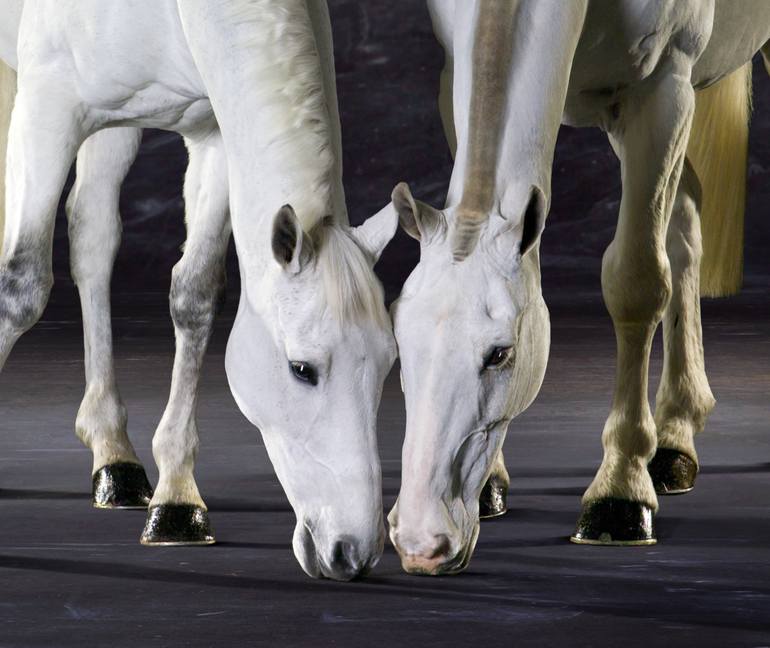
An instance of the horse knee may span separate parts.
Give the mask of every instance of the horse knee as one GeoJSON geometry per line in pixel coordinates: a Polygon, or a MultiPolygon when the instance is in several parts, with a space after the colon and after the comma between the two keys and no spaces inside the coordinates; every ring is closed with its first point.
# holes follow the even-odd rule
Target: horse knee
{"type": "Polygon", "coordinates": [[[170,309],[173,322],[177,328],[194,333],[202,333],[207,335],[211,328],[224,292],[224,268],[219,265],[214,267],[203,265],[199,268],[191,269],[181,262],[173,268],[170,295],[170,309]]]}
{"type": "Polygon", "coordinates": [[[631,253],[619,250],[614,241],[607,249],[603,258],[602,269],[602,289],[605,303],[615,324],[656,324],[660,321],[673,293],[671,266],[665,250],[656,245],[642,246],[631,253]]]}
{"type": "Polygon", "coordinates": [[[31,250],[13,254],[0,269],[0,318],[4,320],[3,324],[15,332],[20,334],[32,327],[40,318],[47,303],[53,283],[53,277],[50,265],[45,263],[38,251],[31,250]]]}

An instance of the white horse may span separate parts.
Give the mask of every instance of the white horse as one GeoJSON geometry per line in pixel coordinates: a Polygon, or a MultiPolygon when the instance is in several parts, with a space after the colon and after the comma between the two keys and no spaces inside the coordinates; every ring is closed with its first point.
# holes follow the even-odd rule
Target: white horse
{"type": "Polygon", "coordinates": [[[486,514],[503,513],[508,480],[501,452],[508,423],[534,399],[543,378],[549,347],[549,318],[540,292],[539,241],[548,209],[553,152],[560,123],[604,128],[622,165],[623,194],[616,234],[602,261],[603,296],[615,326],[618,348],[617,380],[612,408],[603,433],[604,460],[583,498],[583,512],[572,540],[585,544],[649,544],[655,542],[651,516],[658,506],[656,492],[682,492],[692,487],[698,463],[693,440],[714,404],[704,369],[699,310],[700,212],[705,235],[704,291],[714,295],[735,291],[740,286],[742,215],[745,179],[750,60],[770,39],[770,4],[764,0],[487,0],[429,1],[436,34],[447,52],[440,103],[450,145],[456,143],[456,159],[445,209],[439,211],[414,200],[404,184],[393,195],[403,228],[421,242],[421,258],[393,309],[407,410],[401,493],[389,517],[392,540],[407,571],[434,574],[458,571],[468,564],[477,537],[480,495],[486,514]],[[648,361],[653,332],[664,319],[665,363],[654,418],[647,399],[648,361]]]}
{"type": "Polygon", "coordinates": [[[234,397],[247,418],[261,429],[266,448],[298,519],[292,547],[307,574],[347,580],[368,570],[381,556],[384,538],[380,472],[375,428],[382,383],[395,358],[395,344],[381,289],[371,268],[397,228],[397,215],[390,205],[357,229],[348,227],[341,177],[341,146],[328,10],[323,0],[176,2],[172,0],[127,0],[117,3],[88,0],[19,0],[4,3],[0,32],[0,57],[18,72],[18,91],[10,69],[2,70],[2,117],[8,130],[4,242],[0,259],[0,367],[19,336],[39,319],[51,287],[51,249],[55,210],[68,170],[78,151],[77,182],[68,202],[73,276],[80,292],[85,332],[86,393],[75,424],[78,436],[93,452],[94,498],[98,506],[149,506],[143,544],[206,544],[213,541],[206,509],[192,474],[198,442],[196,407],[198,379],[224,277],[224,258],[232,223],[243,289],[226,356],[227,374],[234,397]],[[152,443],[160,480],[153,495],[126,431],[126,414],[115,383],[110,332],[109,281],[120,232],[117,193],[139,146],[141,126],[173,130],[184,135],[191,158],[185,182],[188,236],[183,256],[173,271],[170,303],[177,341],[169,402],[152,443]]]}

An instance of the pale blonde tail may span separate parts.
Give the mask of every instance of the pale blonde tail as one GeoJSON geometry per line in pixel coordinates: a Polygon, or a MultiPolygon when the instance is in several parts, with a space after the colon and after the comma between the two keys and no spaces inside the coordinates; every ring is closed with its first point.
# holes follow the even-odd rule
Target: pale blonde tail
{"type": "Polygon", "coordinates": [[[2,255],[3,237],[5,221],[5,174],[7,139],[11,114],[16,93],[16,72],[0,61],[0,256],[2,255]]]}
{"type": "Polygon", "coordinates": [[[741,288],[743,276],[744,217],[746,198],[749,123],[751,110],[751,62],[711,86],[697,93],[695,115],[687,151],[687,155],[701,183],[703,199],[701,213],[701,224],[703,243],[700,286],[702,296],[718,297],[736,294],[741,288]]]}

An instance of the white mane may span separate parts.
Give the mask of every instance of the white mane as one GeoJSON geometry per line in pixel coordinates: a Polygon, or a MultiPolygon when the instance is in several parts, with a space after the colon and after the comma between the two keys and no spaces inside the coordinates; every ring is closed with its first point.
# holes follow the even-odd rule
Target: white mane
{"type": "Polygon", "coordinates": [[[253,49],[250,74],[254,78],[253,88],[258,94],[260,109],[259,124],[270,124],[270,130],[263,135],[266,154],[275,177],[292,178],[291,194],[288,199],[303,227],[313,240],[328,306],[340,323],[362,318],[386,324],[387,315],[383,306],[383,291],[365,254],[341,224],[321,219],[333,213],[332,194],[335,172],[333,137],[320,59],[312,23],[304,0],[286,0],[278,4],[272,0],[239,0],[233,3],[232,16],[238,25],[237,35],[243,37],[232,47],[253,49]]]}
{"type": "Polygon", "coordinates": [[[380,283],[372,269],[369,260],[363,251],[345,229],[337,224],[324,222],[313,230],[314,245],[318,253],[317,258],[318,266],[323,278],[324,290],[328,306],[337,320],[342,323],[359,320],[373,321],[388,328],[390,324],[384,305],[384,294],[380,283]]]}
{"type": "Polygon", "coordinates": [[[232,17],[236,24],[234,48],[252,50],[249,74],[253,80],[248,91],[258,96],[259,114],[254,116],[255,123],[270,126],[259,136],[274,177],[293,179],[287,202],[293,206],[305,230],[309,231],[321,218],[330,213],[334,165],[334,153],[329,111],[326,98],[320,59],[312,23],[304,0],[284,0],[279,3],[269,0],[238,0],[232,3],[232,17]]]}

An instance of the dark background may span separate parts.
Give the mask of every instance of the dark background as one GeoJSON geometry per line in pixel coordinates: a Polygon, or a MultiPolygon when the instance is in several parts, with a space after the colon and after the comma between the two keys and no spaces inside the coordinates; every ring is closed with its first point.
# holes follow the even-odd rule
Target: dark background
{"type": "MultiPolygon", "coordinates": [[[[356,225],[383,206],[397,182],[408,180],[416,197],[439,207],[443,205],[452,165],[437,111],[438,79],[444,56],[433,35],[424,2],[400,2],[396,10],[391,3],[330,0],[331,7],[344,152],[344,179],[351,222],[356,225]]],[[[562,288],[569,284],[572,295],[598,291],[601,254],[611,239],[615,226],[620,194],[619,166],[602,132],[596,129],[563,128],[559,137],[554,164],[552,207],[542,245],[543,282],[546,299],[564,297],[562,288]]],[[[148,130],[139,156],[124,186],[121,203],[124,226],[123,244],[116,263],[113,284],[116,309],[122,304],[136,312],[155,307],[168,290],[171,268],[178,259],[184,238],[183,203],[181,189],[187,156],[179,136],[170,133],[148,130]]],[[[746,235],[747,287],[765,287],[770,270],[766,251],[770,249],[770,110],[770,82],[759,59],[755,66],[755,111],[752,126],[746,235]]],[[[389,299],[394,298],[419,257],[419,246],[400,231],[377,266],[389,299]]],[[[78,298],[69,276],[66,222],[62,208],[58,217],[54,255],[55,288],[52,299],[54,307],[74,308],[78,298]]],[[[229,263],[229,292],[231,305],[237,298],[237,262],[231,248],[229,263]]]]}
{"type": "MultiPolygon", "coordinates": [[[[757,66],[747,216],[747,282],[742,296],[703,303],[703,324],[709,381],[719,404],[697,442],[701,468],[696,489],[687,497],[664,498],[656,521],[659,545],[643,548],[590,548],[569,544],[583,493],[602,458],[600,436],[611,398],[615,367],[615,340],[599,294],[600,257],[614,230],[620,191],[618,165],[600,131],[563,129],[554,165],[552,210],[543,240],[544,291],[552,314],[551,357],[542,390],[533,405],[512,423],[504,449],[511,478],[509,515],[484,523],[472,563],[464,574],[449,579],[406,576],[389,542],[374,574],[357,584],[310,580],[300,571],[289,546],[295,520],[257,432],[236,409],[224,373],[225,346],[237,298],[237,261],[230,256],[230,302],[216,324],[202,376],[197,416],[201,439],[195,477],[208,505],[218,542],[214,547],[145,548],[137,542],[146,517],[143,511],[94,511],[90,505],[91,456],[72,431],[83,388],[83,345],[76,291],[69,278],[66,224],[60,212],[55,245],[56,288],[43,322],[19,340],[0,378],[0,646],[213,646],[557,646],[766,646],[770,635],[770,464],[767,459],[770,338],[770,207],[770,79],[757,66]]],[[[345,179],[351,218],[356,224],[383,206],[397,181],[409,180],[417,197],[441,206],[452,169],[435,104],[442,61],[422,0],[331,0],[343,127],[345,179]]],[[[177,135],[150,131],[123,193],[124,239],[113,281],[116,376],[129,413],[129,434],[154,484],[157,477],[150,441],[165,406],[175,347],[165,292],[184,237],[181,185],[187,156],[177,135]]],[[[386,380],[378,422],[385,511],[391,508],[399,490],[405,411],[396,370],[386,380]]],[[[417,259],[419,245],[401,233],[377,266],[391,299],[417,259]]],[[[650,393],[654,395],[663,362],[659,341],[652,352],[650,393]]]]}

